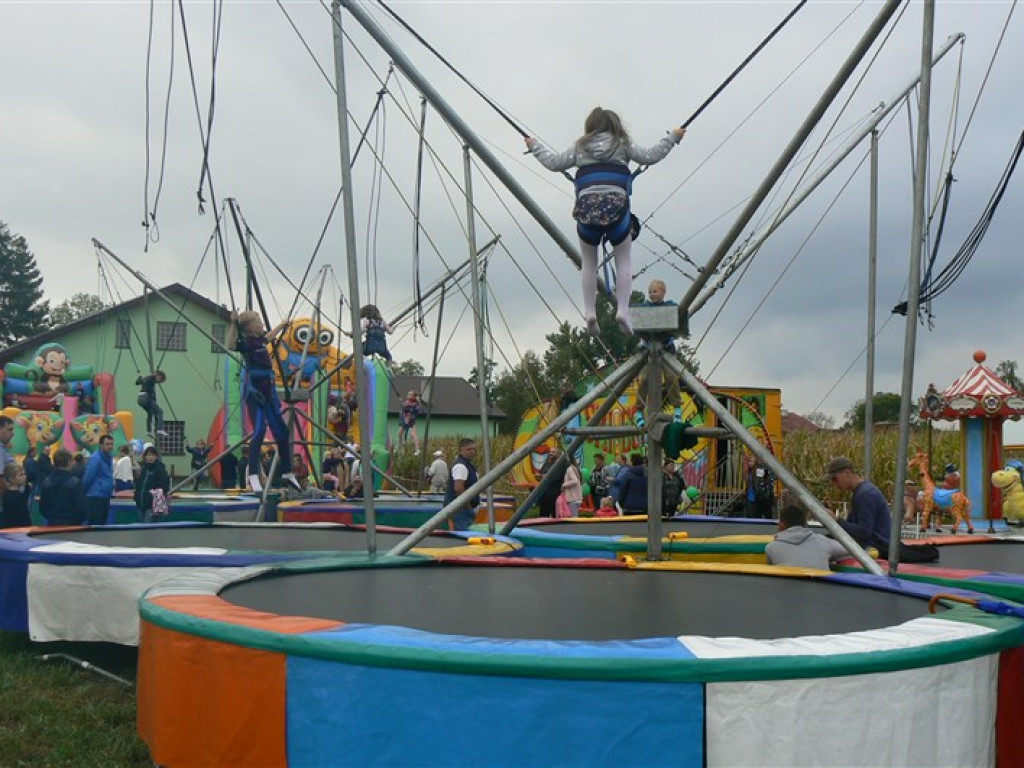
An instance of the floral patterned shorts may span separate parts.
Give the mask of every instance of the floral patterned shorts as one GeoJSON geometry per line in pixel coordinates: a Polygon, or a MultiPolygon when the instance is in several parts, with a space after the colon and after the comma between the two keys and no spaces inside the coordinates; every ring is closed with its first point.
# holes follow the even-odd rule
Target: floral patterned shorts
{"type": "Polygon", "coordinates": [[[585,194],[577,198],[573,210],[573,218],[582,225],[597,227],[608,227],[619,221],[629,208],[629,200],[625,195],[613,193],[594,193],[592,194],[585,194]]]}

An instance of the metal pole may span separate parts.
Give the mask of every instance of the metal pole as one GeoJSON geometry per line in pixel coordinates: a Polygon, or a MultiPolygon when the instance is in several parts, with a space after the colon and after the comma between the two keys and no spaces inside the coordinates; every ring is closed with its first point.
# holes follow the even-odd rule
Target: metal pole
{"type": "Polygon", "coordinates": [[[665,356],[663,362],[682,379],[687,389],[715,414],[719,422],[731,430],[744,446],[771,469],[784,486],[790,490],[801,504],[827,529],[829,533],[849,551],[868,572],[877,575],[884,575],[883,570],[839,524],[815,496],[768,450],[722,405],[697,377],[690,373],[675,357],[665,356]]]}
{"type": "MultiPolygon", "coordinates": [[[[342,4],[387,53],[397,68],[410,79],[420,92],[444,118],[465,143],[469,145],[481,160],[519,201],[579,269],[581,267],[581,259],[577,243],[567,237],[502,165],[489,148],[445,100],[427,79],[420,73],[392,39],[376,23],[365,11],[358,0],[341,0],[342,4]]],[[[898,4],[897,0],[891,0],[894,4],[898,4]]]]}
{"type": "MultiPolygon", "coordinates": [[[[876,293],[877,283],[878,185],[878,131],[873,129],[871,136],[869,235],[868,272],[867,345],[866,350],[864,448],[863,476],[867,481],[872,481],[873,451],[873,402],[875,378],[876,293]]],[[[897,494],[902,491],[898,488],[897,494]]]]}
{"type": "MultiPolygon", "coordinates": [[[[919,73],[893,97],[881,103],[866,123],[835,155],[828,163],[807,182],[771,220],[765,227],[753,235],[739,247],[719,277],[691,306],[689,314],[694,316],[739,267],[756,253],[764,242],[859,145],[865,136],[874,131],[884,118],[899,106],[920,80],[919,73]]],[[[932,60],[933,68],[948,53],[957,42],[961,42],[965,37],[963,33],[956,33],[947,39],[932,60]]]]}
{"type": "Polygon", "coordinates": [[[237,362],[241,362],[238,354],[229,348],[221,341],[217,339],[209,332],[182,312],[174,302],[140,272],[136,270],[105,246],[97,239],[93,237],[92,242],[95,247],[103,251],[137,279],[153,293],[176,311],[179,317],[237,362]]]}
{"type": "MultiPolygon", "coordinates": [[[[466,206],[467,204],[467,238],[469,246],[471,279],[471,297],[475,321],[474,332],[476,355],[478,399],[481,417],[483,459],[485,475],[491,471],[491,465],[486,366],[484,351],[484,333],[480,291],[480,272],[476,246],[475,217],[472,184],[472,166],[469,145],[463,145],[466,206]]],[[[486,495],[488,529],[492,534],[495,529],[493,486],[487,486],[486,495]]]]}
{"type": "Polygon", "coordinates": [[[914,185],[914,205],[910,255],[908,295],[899,423],[899,438],[897,451],[894,506],[891,523],[889,562],[889,575],[895,575],[898,567],[900,538],[903,513],[903,492],[907,469],[911,406],[913,402],[913,375],[920,292],[920,263],[926,231],[925,202],[928,169],[931,74],[930,62],[933,41],[935,0],[925,0],[923,8],[923,26],[921,56],[922,76],[919,102],[914,185]]]}
{"type": "MultiPolygon", "coordinates": [[[[663,449],[659,441],[647,438],[647,510],[648,560],[657,561],[662,560],[662,528],[661,513],[662,509],[663,449]]],[[[647,380],[645,419],[646,425],[653,425],[662,409],[662,359],[664,351],[662,338],[649,338],[648,343],[647,380]]]]}
{"type": "MultiPolygon", "coordinates": [[[[500,533],[508,536],[518,523],[534,505],[563,464],[568,461],[567,457],[574,454],[586,440],[586,435],[582,434],[577,436],[572,440],[556,463],[528,495],[521,505],[505,524],[500,533]]],[[[588,424],[599,424],[605,417],[617,401],[619,397],[632,381],[631,376],[620,380],[618,384],[608,390],[603,401],[589,421],[588,424]]],[[[640,367],[642,360],[637,362],[636,367],[640,367]]]]}
{"type": "MultiPolygon", "coordinates": [[[[438,311],[430,375],[430,402],[433,401],[440,345],[446,291],[442,290],[441,296],[438,305],[438,311]]],[[[421,493],[426,465],[432,415],[432,407],[428,409],[424,427],[423,444],[424,448],[419,468],[417,483],[417,493],[421,493]]]]}
{"type": "Polygon", "coordinates": [[[610,388],[618,384],[624,379],[630,380],[644,358],[644,353],[638,353],[626,361],[619,369],[558,416],[543,430],[535,434],[521,446],[494,467],[491,472],[479,478],[477,482],[469,487],[411,534],[390,550],[387,554],[400,555],[406,553],[455,512],[490,485],[503,476],[551,435],[556,433],[610,388]]]}
{"type": "Polygon", "coordinates": [[[717,269],[731,247],[773,188],[858,64],[901,3],[901,0],[888,0],[835,76],[813,109],[760,185],[710,258],[706,266],[696,277],[679,304],[680,327],[686,327],[691,305],[717,269]]]}
{"type": "MultiPolygon", "coordinates": [[[[370,426],[366,380],[361,341],[358,331],[361,327],[357,253],[348,126],[342,26],[340,0],[332,0],[332,9],[337,109],[343,194],[343,206],[352,331],[353,335],[352,358],[354,362],[357,396],[360,406],[357,410],[360,433],[361,455],[365,458],[371,457],[370,426]]],[[[373,499],[374,489],[374,475],[371,462],[363,459],[361,465],[368,554],[376,555],[376,523],[373,499]]]]}

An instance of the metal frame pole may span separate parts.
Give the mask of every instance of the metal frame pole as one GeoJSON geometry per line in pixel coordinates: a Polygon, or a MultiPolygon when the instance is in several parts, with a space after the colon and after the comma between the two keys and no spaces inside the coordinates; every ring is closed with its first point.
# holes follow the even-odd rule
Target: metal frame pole
{"type": "Polygon", "coordinates": [[[687,389],[715,414],[719,422],[731,430],[745,447],[770,468],[781,482],[795,495],[797,499],[851,554],[870,573],[881,576],[885,575],[882,569],[838,523],[815,496],[768,450],[721,404],[696,376],[691,373],[675,358],[666,355],[664,362],[674,373],[682,378],[687,389]]]}
{"type": "Polygon", "coordinates": [[[368,15],[357,0],[339,0],[356,20],[387,53],[397,68],[412,81],[419,91],[444,118],[465,143],[469,145],[481,160],[519,201],[527,211],[550,236],[579,269],[582,263],[577,243],[567,237],[547,214],[504,167],[490,149],[417,69],[385,31],[368,15]]]}
{"type": "MultiPolygon", "coordinates": [[[[525,515],[536,503],[540,496],[550,483],[562,464],[568,462],[568,456],[573,455],[587,439],[587,434],[581,434],[576,436],[566,447],[563,453],[552,468],[541,480],[529,494],[517,510],[505,524],[500,532],[503,535],[508,535],[525,515]]],[[[632,379],[628,377],[620,380],[618,384],[608,390],[603,401],[587,424],[597,424],[601,422],[612,408],[622,393],[631,383],[632,379]]],[[[639,360],[636,365],[638,370],[641,364],[639,360]]]]}
{"type": "MultiPolygon", "coordinates": [[[[484,353],[484,333],[480,289],[480,272],[476,244],[475,213],[473,200],[471,155],[469,145],[463,145],[465,192],[467,211],[467,238],[470,255],[471,287],[471,298],[475,320],[474,327],[475,349],[476,354],[478,399],[481,417],[483,460],[485,474],[489,473],[492,467],[488,412],[486,364],[484,353]]],[[[488,486],[486,493],[487,516],[489,532],[493,533],[495,529],[495,520],[493,486],[488,486]]]]}
{"type": "MultiPolygon", "coordinates": [[[[771,220],[767,225],[753,235],[739,247],[723,274],[691,305],[690,316],[696,314],[712,296],[744,262],[755,254],[767,239],[860,144],[864,137],[872,133],[886,116],[899,106],[920,80],[919,73],[893,97],[882,103],[873,113],[866,124],[836,153],[834,157],[801,188],[795,192],[792,198],[771,220]]],[[[956,33],[948,38],[931,61],[934,68],[957,42],[962,42],[966,36],[962,33],[956,33]]]]}
{"type": "Polygon", "coordinates": [[[199,469],[194,471],[183,480],[176,485],[170,488],[169,493],[172,494],[185,486],[198,475],[210,468],[215,464],[223,457],[245,444],[252,438],[252,432],[241,440],[232,445],[207,462],[199,469]]]}
{"type": "Polygon", "coordinates": [[[699,273],[679,303],[679,313],[680,327],[686,328],[691,305],[717,269],[731,247],[783,174],[856,67],[899,6],[902,0],[887,0],[880,11],[848,57],[795,135],[766,176],[710,258],[704,269],[699,273]]]}
{"type": "Polygon", "coordinates": [[[914,185],[914,207],[910,254],[908,294],[899,422],[899,441],[897,446],[894,508],[891,523],[889,562],[889,575],[895,575],[899,562],[899,547],[903,513],[903,492],[907,471],[911,406],[913,402],[913,375],[920,292],[920,264],[926,230],[925,203],[928,171],[931,70],[930,66],[934,29],[935,0],[925,0],[923,7],[923,25],[921,55],[922,72],[919,104],[914,185]]]}
{"type": "MultiPolygon", "coordinates": [[[[657,561],[662,559],[662,523],[661,519],[663,488],[663,449],[660,442],[647,437],[647,512],[648,560],[657,561]]],[[[645,411],[645,424],[649,426],[656,423],[656,417],[662,412],[662,380],[664,348],[662,338],[647,338],[648,345],[646,406],[645,411]]]]}
{"type": "MultiPolygon", "coordinates": [[[[869,225],[867,335],[866,355],[864,429],[864,453],[863,476],[868,481],[872,481],[873,447],[873,405],[875,374],[876,299],[877,277],[878,211],[878,132],[874,129],[871,134],[870,196],[869,225]]],[[[901,493],[903,489],[897,489],[897,493],[901,493]]]]}
{"type": "Polygon", "coordinates": [[[630,380],[644,358],[644,353],[638,353],[630,358],[616,371],[552,421],[547,428],[536,433],[526,442],[494,467],[490,473],[484,475],[411,534],[390,550],[387,554],[400,555],[406,553],[455,512],[510,470],[551,435],[556,433],[609,389],[620,383],[624,378],[630,380]]]}
{"type": "Polygon", "coordinates": [[[372,463],[364,459],[372,456],[370,437],[370,422],[367,405],[368,399],[360,333],[360,309],[357,247],[355,237],[355,221],[352,185],[346,85],[345,81],[344,50],[340,0],[333,0],[331,8],[333,24],[333,39],[335,66],[337,118],[338,122],[343,198],[343,207],[352,331],[353,335],[352,354],[358,399],[361,406],[356,410],[360,428],[361,466],[368,553],[372,555],[376,554],[376,521],[373,497],[375,484],[372,463]]]}

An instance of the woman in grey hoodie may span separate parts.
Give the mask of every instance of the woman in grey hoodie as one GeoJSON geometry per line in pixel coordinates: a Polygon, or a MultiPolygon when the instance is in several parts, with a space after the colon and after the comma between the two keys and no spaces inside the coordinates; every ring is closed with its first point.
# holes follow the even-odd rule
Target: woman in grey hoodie
{"type": "Polygon", "coordinates": [[[598,248],[604,240],[612,245],[616,272],[617,321],[627,334],[633,334],[627,311],[632,287],[631,244],[633,234],[629,199],[633,177],[627,164],[632,161],[648,166],[662,160],[685,135],[685,129],[677,127],[652,147],[641,147],[633,144],[618,115],[612,111],[596,106],[586,118],[583,135],[564,152],[556,154],[533,137],[524,138],[529,151],[550,171],[564,171],[575,166],[579,169],[575,177],[576,199],[572,217],[576,220],[582,259],[581,269],[585,317],[589,334],[598,335],[596,304],[598,248]]]}

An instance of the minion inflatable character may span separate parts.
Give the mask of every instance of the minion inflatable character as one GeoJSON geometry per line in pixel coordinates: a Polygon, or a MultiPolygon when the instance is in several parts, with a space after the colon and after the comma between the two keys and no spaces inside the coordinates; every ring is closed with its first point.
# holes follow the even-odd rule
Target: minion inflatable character
{"type": "MultiPolygon", "coordinates": [[[[290,322],[281,335],[276,349],[270,348],[271,353],[276,355],[289,386],[294,387],[312,383],[316,372],[324,367],[324,362],[337,357],[337,350],[333,347],[334,331],[321,326],[309,318],[297,318],[290,322]]],[[[284,386],[284,382],[278,379],[278,386],[284,386]]]]}

